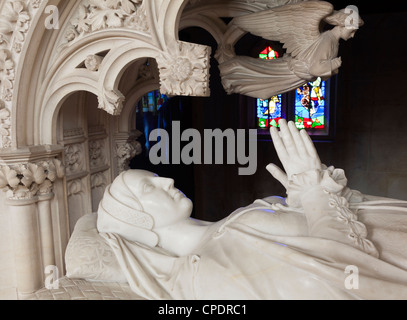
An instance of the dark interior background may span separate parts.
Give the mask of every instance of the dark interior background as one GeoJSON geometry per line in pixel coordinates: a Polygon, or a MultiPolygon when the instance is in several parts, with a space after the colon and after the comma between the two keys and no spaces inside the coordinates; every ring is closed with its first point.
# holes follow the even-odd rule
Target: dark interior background
{"type": "MultiPolygon", "coordinates": [[[[336,102],[334,129],[332,140],[314,142],[323,163],[344,169],[347,175],[349,187],[359,190],[363,193],[407,200],[407,119],[405,115],[407,104],[405,100],[407,67],[405,60],[407,45],[407,11],[404,4],[354,1],[350,4],[342,1],[329,1],[338,9],[344,8],[349,4],[357,5],[365,24],[357,33],[354,39],[340,43],[340,54],[343,64],[337,77],[336,102]]],[[[133,167],[149,169],[161,175],[174,178],[177,187],[183,191],[194,203],[194,217],[211,221],[219,220],[238,208],[249,204],[256,199],[272,195],[285,196],[285,189],[267,173],[265,166],[271,162],[281,165],[269,139],[258,140],[257,173],[251,176],[238,176],[238,165],[165,165],[153,166],[142,160],[133,161],[133,167]]],[[[198,28],[190,28],[180,32],[180,40],[212,46],[211,75],[210,82],[211,96],[207,98],[187,97],[173,97],[162,111],[166,113],[167,131],[171,132],[171,121],[181,120],[181,130],[189,128],[196,128],[203,134],[203,129],[247,129],[255,125],[251,116],[252,101],[247,97],[239,95],[227,95],[222,87],[217,62],[213,57],[217,47],[216,43],[206,31],[198,28]]],[[[240,54],[250,54],[262,45],[261,39],[248,35],[239,42],[236,51],[240,54]]]]}

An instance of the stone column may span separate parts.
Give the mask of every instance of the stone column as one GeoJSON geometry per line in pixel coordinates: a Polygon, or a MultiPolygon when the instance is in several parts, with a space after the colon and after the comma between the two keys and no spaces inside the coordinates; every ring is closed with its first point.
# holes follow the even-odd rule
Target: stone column
{"type": "Polygon", "coordinates": [[[20,198],[8,197],[6,204],[9,206],[9,212],[11,220],[15,262],[17,287],[19,294],[29,294],[41,288],[43,281],[43,275],[41,259],[41,252],[39,244],[38,224],[37,215],[37,209],[36,205],[38,198],[30,195],[25,198],[20,198]]]}
{"type": "Polygon", "coordinates": [[[55,159],[45,161],[11,165],[4,165],[0,167],[0,188],[6,191],[6,203],[11,221],[16,273],[18,295],[30,294],[44,286],[44,267],[55,264],[54,244],[52,222],[51,201],[53,197],[52,187],[55,180],[63,177],[64,171],[61,162],[55,159]]]}
{"type": "Polygon", "coordinates": [[[51,201],[54,197],[53,192],[45,194],[40,194],[38,197],[38,212],[39,224],[41,247],[42,257],[43,267],[52,266],[56,264],[54,248],[54,243],[52,222],[51,201]]]}
{"type": "Polygon", "coordinates": [[[54,197],[53,188],[53,184],[55,180],[64,176],[64,170],[61,162],[56,159],[47,161],[43,161],[38,164],[40,168],[43,168],[45,176],[44,180],[41,179],[38,181],[39,185],[37,195],[38,193],[38,213],[42,260],[44,268],[48,266],[55,266],[56,262],[55,255],[52,217],[51,202],[54,197]]]}

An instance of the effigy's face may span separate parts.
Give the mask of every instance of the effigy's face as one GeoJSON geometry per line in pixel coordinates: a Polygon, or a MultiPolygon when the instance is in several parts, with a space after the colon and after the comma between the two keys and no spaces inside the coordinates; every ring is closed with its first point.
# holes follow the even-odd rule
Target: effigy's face
{"type": "Polygon", "coordinates": [[[174,180],[167,178],[160,177],[150,172],[134,170],[132,174],[130,189],[138,199],[143,208],[143,211],[154,217],[154,228],[159,228],[163,226],[168,226],[190,217],[193,205],[191,200],[186,197],[181,191],[174,187],[174,180]]]}

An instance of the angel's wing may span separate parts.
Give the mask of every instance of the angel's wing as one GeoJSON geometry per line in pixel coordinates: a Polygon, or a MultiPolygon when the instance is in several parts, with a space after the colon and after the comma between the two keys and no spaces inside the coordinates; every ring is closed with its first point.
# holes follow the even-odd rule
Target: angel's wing
{"type": "MultiPolygon", "coordinates": [[[[252,1],[252,2],[265,4],[267,7],[271,9],[272,8],[284,5],[293,4],[305,1],[310,1],[308,0],[254,0],[256,1],[252,1]]],[[[320,1],[318,0],[311,0],[314,1],[320,1]]]]}
{"type": "Polygon", "coordinates": [[[282,42],[288,53],[295,57],[303,50],[309,47],[320,35],[320,25],[322,20],[334,13],[334,8],[332,4],[324,1],[306,1],[298,3],[286,5],[263,11],[233,18],[233,24],[248,32],[266,39],[276,41],[282,42]]]}

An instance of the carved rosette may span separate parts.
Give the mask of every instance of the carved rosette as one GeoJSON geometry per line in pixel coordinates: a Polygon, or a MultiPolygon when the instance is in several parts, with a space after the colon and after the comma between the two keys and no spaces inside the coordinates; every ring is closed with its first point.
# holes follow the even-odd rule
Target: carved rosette
{"type": "Polygon", "coordinates": [[[40,195],[46,195],[52,193],[53,184],[56,180],[64,177],[65,173],[62,163],[57,159],[50,160],[35,163],[28,163],[12,165],[13,166],[4,165],[0,167],[0,188],[7,192],[7,198],[11,200],[28,200],[40,195]]]}
{"type": "Polygon", "coordinates": [[[161,93],[171,96],[181,95],[210,96],[209,83],[209,74],[211,49],[206,46],[183,42],[176,42],[168,51],[161,54],[157,59],[160,76],[161,93]]]}
{"type": "Polygon", "coordinates": [[[68,44],[75,40],[93,32],[109,28],[118,28],[125,27],[144,32],[148,32],[149,28],[146,16],[145,11],[142,5],[142,0],[111,0],[107,1],[93,0],[83,0],[79,7],[75,17],[71,22],[71,24],[65,34],[65,38],[68,44]]]}
{"type": "Polygon", "coordinates": [[[98,71],[100,67],[103,60],[103,57],[101,57],[97,55],[90,55],[86,58],[85,62],[85,66],[88,70],[93,71],[98,71]]]}

